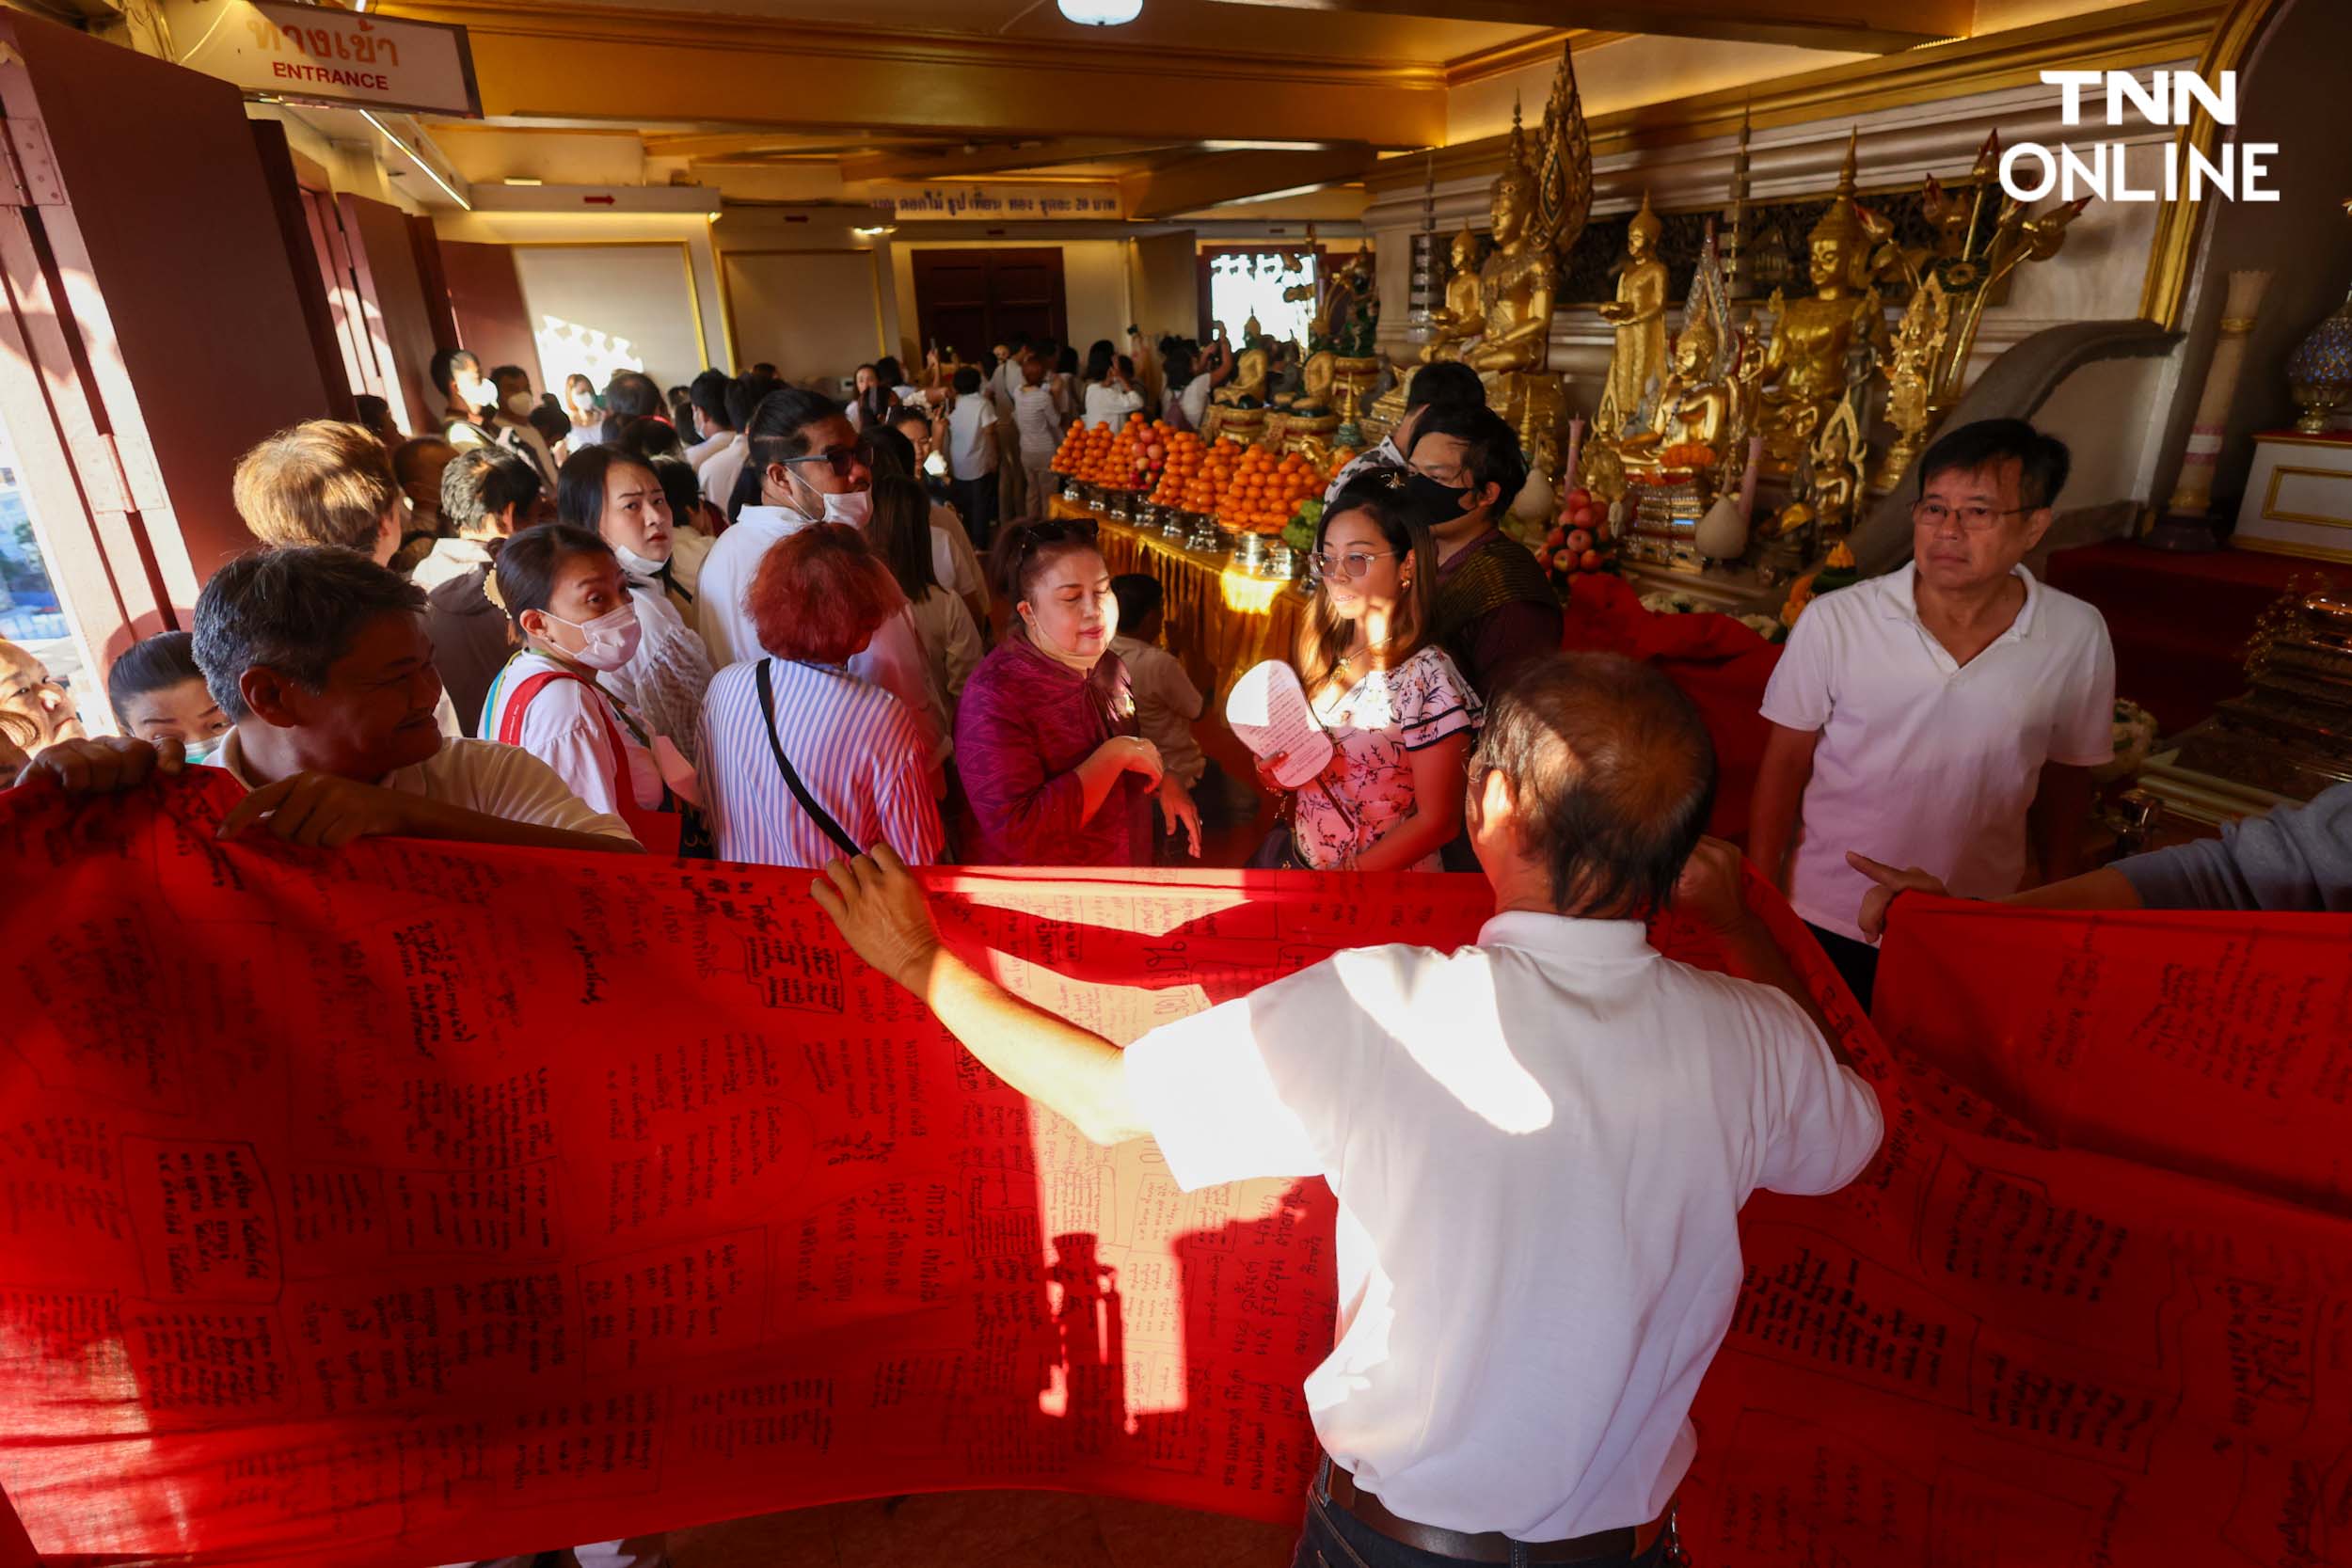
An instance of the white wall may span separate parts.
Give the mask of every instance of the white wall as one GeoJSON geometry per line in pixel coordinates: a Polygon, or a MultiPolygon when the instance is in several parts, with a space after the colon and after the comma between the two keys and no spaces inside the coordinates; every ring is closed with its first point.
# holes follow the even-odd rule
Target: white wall
{"type": "Polygon", "coordinates": [[[723,309],[710,221],[705,214],[476,212],[436,214],[436,232],[448,240],[514,245],[527,301],[536,316],[542,306],[532,291],[534,270],[551,291],[546,309],[605,330],[632,333],[644,343],[660,343],[659,356],[644,353],[648,372],[665,386],[685,383],[706,366],[736,368],[723,309]],[[616,261],[611,280],[599,281],[593,268],[554,261],[532,261],[525,253],[548,259],[586,245],[644,248],[633,261],[616,261]]]}
{"type": "Polygon", "coordinates": [[[541,386],[560,388],[565,375],[582,370],[600,385],[631,361],[665,388],[690,382],[709,360],[685,281],[687,259],[682,247],[667,241],[630,245],[516,245],[513,252],[532,331],[540,348],[541,386]]]}
{"type": "Polygon", "coordinates": [[[885,353],[876,257],[869,249],[808,250],[728,250],[720,252],[737,339],[748,359],[772,361],[793,381],[816,383],[831,393],[842,395],[855,367],[885,353]]]}

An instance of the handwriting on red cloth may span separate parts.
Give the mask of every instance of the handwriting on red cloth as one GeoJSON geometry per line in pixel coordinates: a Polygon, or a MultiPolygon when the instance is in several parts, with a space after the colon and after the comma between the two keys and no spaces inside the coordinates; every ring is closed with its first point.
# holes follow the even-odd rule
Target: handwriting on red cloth
{"type": "MultiPolygon", "coordinates": [[[[909,1000],[841,950],[797,873],[375,841],[335,856],[212,842],[223,784],[193,782],[78,810],[46,790],[0,797],[0,1483],[40,1550],[405,1564],[494,1555],[861,1495],[1005,1484],[1114,1493],[1277,1520],[1295,1518],[1313,1445],[1297,1389],[1330,1340],[1329,1195],[1314,1181],[1177,1192],[1147,1143],[1104,1152],[997,1085],[909,1000]]],[[[2333,1104],[2275,1124],[2344,1147],[2345,988],[2309,985],[2192,1062],[2195,1017],[2276,991],[2311,954],[2263,935],[2229,984],[2151,986],[2173,947],[2194,967],[2219,924],[2037,923],[1907,903],[1887,972],[1915,1006],[1886,1019],[1899,1052],[1882,1051],[1781,908],[1769,911],[1880,1084],[1890,1147],[1845,1196],[1750,1204],[1746,1291],[1698,1406],[1702,1458],[1684,1492],[1684,1527],[1704,1562],[1953,1561],[2341,1560],[2346,1542],[2352,1243],[2341,1177],[2311,1151],[2244,1155],[2233,1132],[2281,1086],[2333,1104]],[[2152,1052],[2185,1080],[2118,1105],[2067,1074],[2146,1074],[2152,1052]],[[2050,1033],[2055,995],[2080,1027],[2050,1033]]],[[[1120,1039],[1360,942],[1470,941],[1487,908],[1476,879],[1012,877],[941,877],[953,939],[1024,994],[1120,1039]]]]}

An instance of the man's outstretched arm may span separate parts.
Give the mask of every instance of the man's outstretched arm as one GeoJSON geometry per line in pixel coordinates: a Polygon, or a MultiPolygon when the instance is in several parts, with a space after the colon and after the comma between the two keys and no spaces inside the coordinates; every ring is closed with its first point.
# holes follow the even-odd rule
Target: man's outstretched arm
{"type": "Polygon", "coordinates": [[[1008,993],[943,946],[920,885],[887,844],[851,862],[834,861],[811,888],[812,895],[865,962],[912,991],[975,1056],[1010,1086],[1066,1117],[1094,1143],[1109,1147],[1148,1134],[1128,1088],[1122,1053],[1109,1041],[1008,993]]]}

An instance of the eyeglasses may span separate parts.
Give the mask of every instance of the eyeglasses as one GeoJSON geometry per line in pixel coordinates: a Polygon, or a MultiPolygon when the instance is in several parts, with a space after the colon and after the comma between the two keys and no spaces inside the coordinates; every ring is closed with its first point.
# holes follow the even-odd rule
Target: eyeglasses
{"type": "Polygon", "coordinates": [[[1327,549],[1310,556],[1308,563],[1311,575],[1316,580],[1351,580],[1365,578],[1375,561],[1397,556],[1394,550],[1375,551],[1359,550],[1348,552],[1343,556],[1335,556],[1327,549]]]}
{"type": "Polygon", "coordinates": [[[821,452],[782,459],[787,466],[822,463],[836,478],[849,479],[853,468],[861,460],[856,449],[836,447],[821,452]]]}
{"type": "Polygon", "coordinates": [[[1959,527],[1965,532],[1980,532],[1990,530],[1999,517],[2028,513],[2034,508],[1997,509],[1975,504],[1953,508],[1939,500],[1923,499],[1914,503],[1911,510],[1914,524],[1940,530],[1947,520],[1957,520],[1959,527]]]}

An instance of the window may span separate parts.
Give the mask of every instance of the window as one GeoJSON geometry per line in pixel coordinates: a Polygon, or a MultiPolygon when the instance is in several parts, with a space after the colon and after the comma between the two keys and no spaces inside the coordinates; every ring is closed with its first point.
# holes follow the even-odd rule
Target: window
{"type": "Polygon", "coordinates": [[[1315,304],[1320,274],[1320,255],[1314,250],[1214,251],[1205,257],[1209,314],[1212,322],[1221,322],[1238,345],[1247,321],[1254,315],[1265,336],[1305,344],[1315,304]]]}

